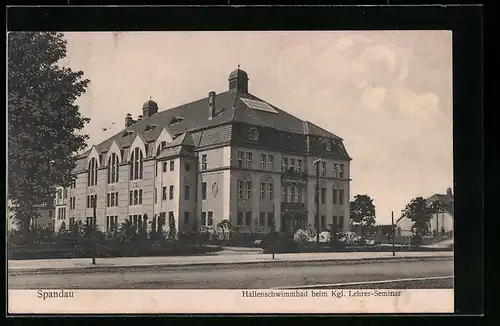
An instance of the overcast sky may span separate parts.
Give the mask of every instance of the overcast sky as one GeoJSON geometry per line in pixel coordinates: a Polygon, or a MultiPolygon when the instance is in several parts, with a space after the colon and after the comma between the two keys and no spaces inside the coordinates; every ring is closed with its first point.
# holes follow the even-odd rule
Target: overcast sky
{"type": "Polygon", "coordinates": [[[450,31],[376,31],[322,32],[177,32],[111,33],[65,33],[68,43],[68,57],[63,64],[83,71],[91,82],[86,94],[78,100],[83,115],[93,119],[84,131],[90,135],[90,145],[97,143],[117,132],[123,127],[125,114],[131,113],[135,119],[141,112],[142,104],[151,96],[163,110],[207,96],[209,91],[223,92],[228,89],[228,74],[239,65],[249,74],[249,92],[302,119],[311,121],[344,138],[347,151],[353,159],[351,163],[351,200],[357,194],[367,194],[374,199],[378,224],[390,223],[390,211],[394,210],[396,219],[400,216],[401,210],[413,197],[444,193],[453,182],[452,143],[452,40],[450,31]]]}

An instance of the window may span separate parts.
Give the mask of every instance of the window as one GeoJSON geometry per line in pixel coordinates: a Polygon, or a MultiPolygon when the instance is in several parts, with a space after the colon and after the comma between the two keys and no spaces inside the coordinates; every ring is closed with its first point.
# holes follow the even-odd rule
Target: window
{"type": "Polygon", "coordinates": [[[321,188],[321,204],[325,204],[326,200],[326,188],[321,188]]]}
{"type": "Polygon", "coordinates": [[[339,178],[342,178],[340,179],[344,178],[344,164],[340,164],[339,167],[339,178]]]}
{"type": "Polygon", "coordinates": [[[75,225],[75,218],[73,217],[71,218],[69,218],[69,225],[71,226],[75,225]]]}
{"type": "Polygon", "coordinates": [[[70,209],[75,209],[76,205],[76,197],[70,197],[70,209]]]}
{"type": "Polygon", "coordinates": [[[295,187],[296,186],[292,185],[290,187],[290,202],[295,202],[295,187]]]}
{"type": "Polygon", "coordinates": [[[339,224],[338,224],[340,229],[343,229],[344,221],[344,216],[339,216],[339,224]]]}
{"type": "Polygon", "coordinates": [[[133,191],[134,195],[134,205],[138,205],[139,203],[139,197],[138,190],[135,190],[133,191]]]}
{"type": "Polygon", "coordinates": [[[274,219],[274,213],[270,212],[268,213],[267,214],[267,218],[268,224],[266,225],[270,226],[273,226],[275,224],[274,219]]]}
{"type": "Polygon", "coordinates": [[[97,203],[97,195],[91,195],[87,196],[87,208],[92,208],[95,206],[93,205],[97,203]]]}
{"type": "Polygon", "coordinates": [[[184,214],[184,224],[189,224],[189,219],[190,213],[187,211],[185,211],[184,214]]]}
{"type": "Polygon", "coordinates": [[[130,180],[135,180],[144,178],[143,177],[143,160],[144,158],[143,153],[137,146],[132,152],[130,163],[130,180]]]}
{"type": "Polygon", "coordinates": [[[250,169],[252,166],[252,153],[247,151],[246,156],[245,168],[250,169]]]}
{"type": "Polygon", "coordinates": [[[251,221],[252,213],[251,211],[247,211],[246,213],[245,211],[245,225],[247,226],[251,226],[251,221]]]}
{"type": "Polygon", "coordinates": [[[190,194],[190,187],[189,185],[185,185],[184,190],[184,200],[189,200],[190,194]]]}
{"type": "Polygon", "coordinates": [[[111,183],[115,183],[119,181],[119,175],[118,156],[114,153],[113,152],[108,160],[108,183],[113,184],[111,183]]]}
{"type": "Polygon", "coordinates": [[[118,192],[113,193],[115,194],[114,199],[115,199],[114,206],[118,206],[118,192]]]}
{"type": "Polygon", "coordinates": [[[267,162],[266,158],[266,154],[261,154],[261,159],[260,168],[261,170],[265,170],[266,166],[266,162],[267,162]]]}
{"type": "Polygon", "coordinates": [[[297,191],[297,202],[301,203],[303,202],[302,193],[302,187],[300,186],[296,187],[298,188],[297,191]]]}
{"type": "Polygon", "coordinates": [[[335,186],[334,185],[333,190],[332,201],[335,206],[337,203],[337,190],[335,186]]]}
{"type": "Polygon", "coordinates": [[[321,215],[320,227],[323,231],[326,227],[326,215],[321,215]]]}
{"type": "Polygon", "coordinates": [[[290,186],[284,185],[283,188],[283,202],[288,202],[288,187],[290,186]]]}
{"type": "Polygon", "coordinates": [[[326,162],[321,162],[320,174],[324,177],[326,174],[326,162]]]}
{"type": "Polygon", "coordinates": [[[238,199],[243,199],[243,181],[238,180],[237,182],[237,186],[238,196],[237,194],[238,199]]]}
{"type": "Polygon", "coordinates": [[[163,186],[162,191],[162,200],[167,200],[167,187],[165,186],[163,186]]]}
{"type": "Polygon", "coordinates": [[[207,168],[207,154],[203,154],[202,157],[202,165],[201,169],[204,170],[208,169],[207,168]]]}
{"type": "Polygon", "coordinates": [[[64,195],[63,198],[67,198],[68,196],[68,189],[66,188],[64,188],[63,193],[64,191],[64,195]]]}
{"type": "Polygon", "coordinates": [[[214,212],[210,211],[208,213],[208,220],[207,222],[208,226],[212,226],[213,224],[213,213],[214,212]]]}
{"type": "Polygon", "coordinates": [[[169,199],[172,200],[173,200],[174,196],[174,187],[172,184],[169,188],[169,199]]]}
{"type": "Polygon", "coordinates": [[[90,226],[96,225],[96,218],[92,217],[87,217],[86,220],[86,224],[90,226]]]}
{"type": "Polygon", "coordinates": [[[201,221],[201,225],[204,226],[206,225],[206,212],[202,212],[201,221]]]}
{"type": "Polygon", "coordinates": [[[154,202],[156,205],[157,201],[157,189],[155,186],[154,193],[154,202]]]}
{"type": "Polygon", "coordinates": [[[273,183],[270,182],[266,185],[268,185],[268,198],[266,199],[271,200],[273,199],[273,183]]]}
{"type": "Polygon", "coordinates": [[[272,155],[268,155],[267,157],[268,161],[267,164],[267,168],[269,171],[273,171],[274,169],[274,156],[272,155]]]}
{"type": "Polygon", "coordinates": [[[260,199],[265,199],[266,184],[262,182],[260,184],[260,199]]]}
{"type": "Polygon", "coordinates": [[[266,214],[265,212],[260,212],[259,219],[259,226],[265,226],[265,222],[266,214]]]}
{"type": "Polygon", "coordinates": [[[97,185],[97,175],[98,169],[97,160],[94,158],[92,158],[89,163],[88,166],[88,186],[93,186],[97,185]]]}
{"type": "Polygon", "coordinates": [[[185,170],[186,172],[190,172],[190,164],[185,164],[185,170]]]}
{"type": "Polygon", "coordinates": [[[318,199],[319,195],[317,191],[316,187],[314,187],[314,202],[317,203],[318,203],[319,197],[318,199]]]}
{"type": "Polygon", "coordinates": [[[300,174],[302,171],[302,160],[300,159],[297,160],[296,172],[300,174]]]}
{"type": "Polygon", "coordinates": [[[238,210],[237,217],[237,225],[241,226],[243,223],[243,212],[239,211],[238,210]]]}
{"type": "Polygon", "coordinates": [[[111,232],[109,231],[114,231],[118,230],[118,216],[114,215],[115,216],[107,216],[106,219],[106,231],[111,232]]]}
{"type": "Polygon", "coordinates": [[[111,206],[110,205],[110,193],[107,193],[106,204],[107,207],[111,206]]]}
{"type": "Polygon", "coordinates": [[[168,162],[163,162],[163,166],[162,170],[163,172],[167,172],[168,162]]]}
{"type": "Polygon", "coordinates": [[[343,189],[339,189],[338,200],[339,198],[339,204],[342,205],[344,204],[344,191],[343,189]]]}
{"type": "Polygon", "coordinates": [[[258,141],[259,137],[259,133],[257,129],[255,128],[251,128],[249,131],[249,132],[248,136],[250,141],[258,141]]]}
{"type": "Polygon", "coordinates": [[[295,170],[295,160],[296,159],[292,158],[289,161],[289,165],[288,169],[293,170],[295,170]]]}
{"type": "Polygon", "coordinates": [[[250,198],[252,193],[251,190],[252,186],[252,182],[250,181],[245,181],[245,189],[246,195],[245,193],[245,198],[248,199],[250,198]]]}
{"type": "Polygon", "coordinates": [[[175,166],[175,162],[174,161],[170,161],[170,171],[174,171],[175,166]]]}
{"type": "Polygon", "coordinates": [[[333,228],[337,229],[338,227],[338,223],[337,216],[332,216],[332,228],[333,228]]]}
{"type": "Polygon", "coordinates": [[[72,180],[72,182],[70,188],[72,189],[76,188],[76,179],[72,180]]]}
{"type": "Polygon", "coordinates": [[[282,160],[282,170],[285,171],[288,169],[288,158],[284,157],[282,160]]]}
{"type": "Polygon", "coordinates": [[[129,205],[133,205],[133,191],[130,191],[129,194],[129,205]]]}
{"type": "Polygon", "coordinates": [[[244,152],[240,151],[238,151],[238,168],[243,168],[244,154],[244,152]]]}
{"type": "Polygon", "coordinates": [[[207,197],[207,184],[208,183],[204,182],[202,184],[202,199],[206,199],[207,197]]]}
{"type": "Polygon", "coordinates": [[[175,225],[175,221],[174,212],[170,211],[169,214],[169,226],[174,225],[175,225]]]}
{"type": "Polygon", "coordinates": [[[158,165],[160,164],[156,163],[155,164],[155,176],[158,176],[158,165]]]}
{"type": "Polygon", "coordinates": [[[339,176],[337,174],[338,170],[338,164],[334,163],[333,166],[333,177],[336,178],[339,176]]]}
{"type": "Polygon", "coordinates": [[[139,205],[142,205],[143,190],[141,188],[138,192],[138,199],[139,205]]]}

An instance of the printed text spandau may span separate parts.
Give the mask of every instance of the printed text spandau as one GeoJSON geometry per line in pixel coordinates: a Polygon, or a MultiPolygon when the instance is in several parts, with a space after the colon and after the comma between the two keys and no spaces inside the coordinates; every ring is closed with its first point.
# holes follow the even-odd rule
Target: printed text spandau
{"type": "Polygon", "coordinates": [[[244,290],[241,295],[245,298],[325,298],[330,297],[338,299],[348,297],[397,297],[401,296],[401,291],[393,290],[287,290],[274,290],[268,291],[248,290],[244,290]]]}
{"type": "Polygon", "coordinates": [[[59,290],[38,290],[37,293],[37,298],[40,299],[44,300],[51,299],[70,299],[74,298],[74,293],[73,291],[59,290]]]}

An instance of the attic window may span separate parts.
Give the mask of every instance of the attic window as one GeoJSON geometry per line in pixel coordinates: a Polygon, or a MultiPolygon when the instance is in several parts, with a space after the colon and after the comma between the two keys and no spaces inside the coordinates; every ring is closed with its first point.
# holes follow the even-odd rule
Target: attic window
{"type": "Polygon", "coordinates": [[[123,133],[122,138],[125,138],[133,134],[135,132],[131,131],[127,131],[123,133]]]}
{"type": "Polygon", "coordinates": [[[258,132],[257,128],[250,128],[249,130],[248,137],[250,141],[258,141],[259,139],[259,130],[258,132]]]}
{"type": "Polygon", "coordinates": [[[272,106],[265,102],[256,100],[253,100],[245,98],[241,98],[241,102],[242,101],[250,108],[256,110],[263,111],[276,114],[278,113],[272,106]]]}
{"type": "Polygon", "coordinates": [[[174,124],[179,123],[184,120],[184,117],[180,116],[174,116],[170,122],[170,125],[174,124]]]}
{"type": "Polygon", "coordinates": [[[150,131],[156,128],[158,126],[153,124],[150,124],[146,125],[146,126],[144,130],[145,132],[150,131]]]}

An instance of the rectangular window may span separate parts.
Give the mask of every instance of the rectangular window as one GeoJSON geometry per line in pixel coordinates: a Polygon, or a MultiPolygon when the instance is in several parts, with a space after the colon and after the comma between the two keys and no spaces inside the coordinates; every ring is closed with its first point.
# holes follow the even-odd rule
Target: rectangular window
{"type": "Polygon", "coordinates": [[[332,228],[333,228],[337,229],[338,227],[338,225],[337,216],[333,215],[335,216],[332,216],[332,228]]]}
{"type": "Polygon", "coordinates": [[[238,151],[238,155],[237,159],[238,163],[238,168],[243,168],[244,164],[243,165],[244,159],[244,152],[240,151],[238,151]]]}
{"type": "Polygon", "coordinates": [[[296,172],[300,174],[302,171],[302,161],[301,159],[297,159],[297,161],[296,172]]]}
{"type": "Polygon", "coordinates": [[[338,173],[337,175],[338,169],[338,164],[334,163],[333,166],[333,177],[336,178],[338,177],[338,173]]]}
{"type": "Polygon", "coordinates": [[[86,207],[89,208],[90,208],[90,196],[87,196],[87,203],[86,207]]]}
{"type": "Polygon", "coordinates": [[[185,211],[184,214],[184,224],[189,224],[189,217],[190,213],[187,211],[185,211]]]}
{"type": "Polygon", "coordinates": [[[167,200],[167,187],[165,186],[163,186],[162,191],[162,200],[167,200]]]}
{"type": "Polygon", "coordinates": [[[314,189],[314,202],[317,203],[318,203],[318,202],[319,198],[318,200],[319,194],[318,195],[317,190],[315,186],[314,189]]]}
{"type": "Polygon", "coordinates": [[[261,200],[265,199],[265,186],[266,184],[262,182],[260,184],[260,198],[261,200]]]}
{"type": "Polygon", "coordinates": [[[189,200],[190,194],[190,187],[189,185],[185,185],[184,190],[184,200],[189,200]]]}
{"type": "Polygon", "coordinates": [[[133,191],[130,191],[129,194],[129,205],[133,205],[133,191]]]}
{"type": "Polygon", "coordinates": [[[261,170],[265,170],[267,160],[266,162],[266,154],[261,154],[261,159],[260,168],[261,170]]]}
{"type": "Polygon", "coordinates": [[[344,216],[339,216],[339,225],[338,223],[339,229],[343,229],[344,221],[344,216]]]}
{"type": "Polygon", "coordinates": [[[320,227],[322,230],[326,229],[326,215],[321,215],[321,222],[320,227]]]}
{"type": "Polygon", "coordinates": [[[245,225],[247,226],[251,226],[251,221],[252,213],[251,211],[247,211],[246,213],[245,211],[245,225]]]}
{"type": "Polygon", "coordinates": [[[301,203],[303,202],[302,193],[303,190],[301,186],[298,186],[297,193],[297,202],[301,203]]]}
{"type": "Polygon", "coordinates": [[[170,171],[174,171],[175,167],[175,162],[174,161],[170,161],[170,171]]]}
{"type": "Polygon", "coordinates": [[[245,168],[250,169],[252,166],[252,153],[247,151],[246,156],[245,168]]]}
{"type": "Polygon", "coordinates": [[[268,183],[268,200],[272,200],[273,198],[273,183],[268,183]]]}
{"type": "Polygon", "coordinates": [[[172,200],[173,200],[174,196],[174,187],[172,184],[169,188],[169,199],[172,200]]]}
{"type": "Polygon", "coordinates": [[[268,213],[267,214],[267,220],[268,224],[267,224],[269,227],[274,225],[275,221],[274,223],[274,213],[270,212],[268,213]]]}
{"type": "Polygon", "coordinates": [[[237,225],[241,226],[243,223],[243,212],[239,211],[238,210],[237,217],[237,225]]]}
{"type": "Polygon", "coordinates": [[[169,214],[169,225],[171,225],[175,224],[175,221],[174,212],[170,211],[169,214]]]}
{"type": "Polygon", "coordinates": [[[70,218],[69,221],[69,225],[72,226],[75,224],[75,218],[70,218]]]}
{"type": "Polygon", "coordinates": [[[339,167],[339,178],[342,178],[340,179],[344,178],[344,164],[340,164],[339,167]]]}
{"type": "Polygon", "coordinates": [[[322,177],[326,176],[326,162],[321,162],[321,171],[320,169],[321,176],[324,176],[322,177]]]}
{"type": "Polygon", "coordinates": [[[142,205],[143,191],[141,188],[138,192],[139,194],[138,199],[139,205],[142,205]]]}
{"type": "Polygon", "coordinates": [[[158,165],[160,164],[156,163],[155,164],[155,176],[158,176],[158,165]]]}
{"type": "Polygon", "coordinates": [[[167,172],[168,162],[163,162],[163,169],[162,167],[163,172],[167,172]]]}
{"type": "Polygon", "coordinates": [[[325,204],[326,200],[326,188],[321,188],[321,204],[325,204]]]}
{"type": "Polygon", "coordinates": [[[202,170],[207,170],[207,154],[203,154],[202,157],[202,170]]]}
{"type": "Polygon", "coordinates": [[[259,226],[265,226],[265,222],[266,214],[265,212],[260,212],[259,219],[259,226]]]}
{"type": "Polygon", "coordinates": [[[203,200],[207,198],[207,184],[208,183],[204,182],[202,184],[202,198],[203,200]]]}
{"type": "Polygon", "coordinates": [[[212,226],[213,224],[213,213],[214,212],[210,211],[208,213],[208,219],[207,224],[208,226],[212,226]]]}
{"type": "Polygon", "coordinates": [[[202,212],[201,220],[201,224],[202,226],[206,226],[206,221],[207,223],[206,218],[206,212],[202,212]]]}
{"type": "Polygon", "coordinates": [[[155,186],[154,193],[154,202],[156,205],[157,201],[157,189],[155,186]]]}
{"type": "Polygon", "coordinates": [[[115,192],[111,193],[110,197],[111,201],[111,205],[110,203],[111,206],[115,206],[115,193],[113,193],[115,192]]]}
{"type": "Polygon", "coordinates": [[[252,193],[251,189],[252,187],[252,182],[250,181],[245,181],[245,190],[246,194],[245,195],[245,199],[249,199],[251,197],[252,193]]]}
{"type": "Polygon", "coordinates": [[[337,203],[337,190],[334,186],[333,188],[332,201],[335,206],[337,203]]]}
{"type": "Polygon", "coordinates": [[[134,190],[134,205],[138,205],[139,200],[138,191],[139,190],[134,190]]]}
{"type": "Polygon", "coordinates": [[[295,170],[295,160],[294,158],[290,158],[289,162],[289,166],[288,169],[291,170],[295,170]]]}
{"type": "Polygon", "coordinates": [[[111,216],[106,216],[106,231],[109,232],[111,228],[110,229],[111,223],[111,216]]]}
{"type": "Polygon", "coordinates": [[[289,186],[285,185],[283,187],[283,202],[288,202],[288,187],[289,186]]]}
{"type": "Polygon", "coordinates": [[[339,196],[338,194],[339,198],[338,198],[339,200],[339,204],[342,205],[344,204],[344,190],[342,189],[339,190],[339,196]]]}
{"type": "Polygon", "coordinates": [[[284,157],[283,159],[282,157],[282,170],[285,171],[287,170],[288,166],[288,158],[284,157]]]}
{"type": "Polygon", "coordinates": [[[118,192],[115,192],[115,206],[118,206],[118,192]]]}
{"type": "Polygon", "coordinates": [[[295,187],[296,186],[292,185],[290,187],[290,202],[295,202],[295,187]]]}
{"type": "Polygon", "coordinates": [[[273,171],[274,169],[274,156],[272,155],[268,155],[267,160],[268,158],[267,167],[267,168],[269,171],[273,171]]]}
{"type": "Polygon", "coordinates": [[[237,193],[238,199],[243,199],[243,181],[238,180],[237,183],[237,193]]]}

